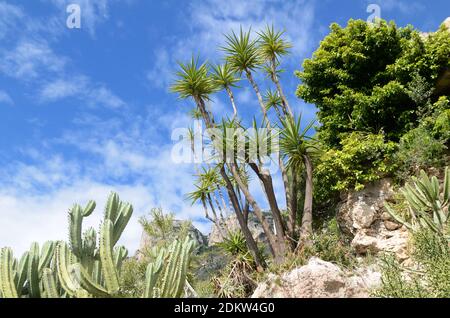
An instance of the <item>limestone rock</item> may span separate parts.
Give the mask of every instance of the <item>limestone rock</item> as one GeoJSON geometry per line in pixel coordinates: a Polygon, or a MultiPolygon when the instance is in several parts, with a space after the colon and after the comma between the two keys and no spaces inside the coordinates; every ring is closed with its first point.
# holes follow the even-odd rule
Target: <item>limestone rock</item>
{"type": "Polygon", "coordinates": [[[407,250],[408,234],[404,227],[393,220],[384,208],[384,202],[392,197],[394,193],[391,179],[384,179],[368,185],[363,190],[355,192],[350,192],[338,206],[337,219],[343,232],[353,238],[351,244],[358,254],[365,254],[369,252],[375,254],[381,252],[394,252],[400,260],[408,258],[407,250]]]}
{"type": "MultiPolygon", "coordinates": [[[[207,237],[201,233],[198,229],[191,224],[188,230],[188,234],[196,243],[196,247],[198,251],[204,249],[207,245],[207,237]]],[[[146,249],[151,248],[157,244],[157,240],[151,237],[144,231],[143,231],[139,248],[136,254],[137,260],[141,259],[143,255],[141,251],[145,251],[146,249]]],[[[174,240],[179,232],[182,226],[183,221],[179,220],[174,220],[174,229],[172,235],[174,240]]]]}
{"type": "Polygon", "coordinates": [[[295,269],[280,276],[270,274],[266,282],[260,284],[253,293],[252,298],[348,298],[365,298],[369,297],[371,289],[379,285],[381,275],[372,269],[366,269],[353,273],[347,273],[342,270],[336,265],[314,257],[309,260],[307,265],[295,269]]]}
{"type": "MultiPolygon", "coordinates": [[[[239,223],[236,216],[234,214],[226,218],[220,229],[214,224],[211,230],[208,241],[208,245],[212,246],[223,241],[222,233],[227,233],[226,228],[230,231],[236,231],[240,229],[239,223]]],[[[261,225],[256,216],[252,213],[249,213],[248,226],[253,236],[257,242],[267,243],[267,239],[263,229],[261,225]]],[[[271,226],[273,227],[273,219],[270,213],[265,213],[264,216],[271,226]]]]}

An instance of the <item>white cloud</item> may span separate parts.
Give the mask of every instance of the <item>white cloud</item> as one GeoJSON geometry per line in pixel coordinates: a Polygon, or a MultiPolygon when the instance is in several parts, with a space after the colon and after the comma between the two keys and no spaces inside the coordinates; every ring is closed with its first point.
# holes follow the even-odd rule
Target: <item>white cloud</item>
{"type": "Polygon", "coordinates": [[[14,103],[12,99],[8,93],[6,91],[0,90],[0,104],[13,105],[14,103]]]}
{"type": "Polygon", "coordinates": [[[66,98],[75,98],[84,102],[88,105],[93,107],[96,106],[102,106],[110,108],[117,108],[125,106],[125,102],[102,84],[93,83],[87,76],[82,75],[78,75],[68,79],[64,79],[60,78],[47,83],[42,86],[39,93],[40,99],[43,102],[54,102],[66,98]]]}
{"type": "Polygon", "coordinates": [[[35,78],[45,73],[58,73],[62,71],[68,59],[56,55],[46,42],[42,41],[37,42],[33,40],[28,41],[24,40],[19,42],[15,48],[11,50],[8,50],[4,48],[0,51],[0,71],[4,73],[8,76],[27,81],[35,78]]]}
{"type": "Polygon", "coordinates": [[[10,30],[16,27],[17,21],[23,18],[23,11],[17,6],[12,5],[5,2],[0,2],[0,39],[4,38],[10,30]]]}
{"type": "MultiPolygon", "coordinates": [[[[421,10],[425,10],[425,5],[416,1],[412,1],[390,0],[378,0],[374,2],[376,3],[380,6],[381,10],[381,16],[383,19],[383,10],[390,11],[399,11],[403,14],[410,14],[414,12],[420,12],[421,10]]],[[[368,3],[373,3],[373,1],[371,2],[368,3]]]]}
{"type": "Polygon", "coordinates": [[[98,225],[105,199],[110,191],[117,191],[122,199],[132,203],[135,209],[134,215],[122,238],[121,242],[133,253],[138,247],[142,231],[138,223],[138,218],[149,212],[152,207],[160,206],[166,211],[171,211],[180,219],[192,219],[197,227],[206,233],[211,225],[202,221],[203,213],[200,207],[191,205],[184,200],[184,195],[192,189],[192,165],[176,165],[171,160],[171,144],[162,147],[159,139],[165,136],[171,128],[179,125],[186,126],[187,116],[180,113],[173,113],[169,115],[143,117],[130,114],[107,120],[102,120],[88,116],[75,121],[80,129],[68,130],[64,137],[30,149],[23,149],[21,154],[28,157],[31,163],[16,162],[0,168],[0,210],[2,214],[0,218],[0,246],[12,246],[17,253],[22,252],[34,241],[43,242],[50,239],[65,239],[67,235],[67,211],[73,203],[84,203],[91,198],[97,201],[98,210],[93,217],[89,217],[89,225],[98,225]],[[79,152],[76,162],[61,155],[55,155],[58,144],[79,152]]]}
{"type": "Polygon", "coordinates": [[[314,19],[314,1],[276,1],[272,0],[250,1],[231,0],[227,1],[217,0],[203,0],[190,3],[185,19],[179,23],[185,23],[191,35],[181,39],[177,38],[169,43],[165,43],[154,52],[155,56],[153,66],[148,72],[148,78],[153,86],[159,88],[168,86],[173,79],[173,74],[177,67],[177,63],[198,55],[210,61],[215,61],[221,57],[220,47],[226,43],[224,35],[232,30],[238,31],[241,26],[246,29],[251,28],[256,31],[273,24],[276,28],[286,30],[285,37],[294,44],[291,56],[285,59],[285,63],[292,63],[296,66],[306,52],[308,52],[313,44],[311,36],[314,19]]]}

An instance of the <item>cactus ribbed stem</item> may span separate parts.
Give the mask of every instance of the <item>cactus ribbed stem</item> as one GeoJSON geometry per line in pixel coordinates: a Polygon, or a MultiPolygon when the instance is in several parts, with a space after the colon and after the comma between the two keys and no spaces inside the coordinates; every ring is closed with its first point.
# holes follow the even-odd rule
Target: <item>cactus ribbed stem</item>
{"type": "Polygon", "coordinates": [[[114,262],[113,257],[113,247],[112,243],[113,225],[110,220],[106,219],[102,226],[100,242],[100,257],[101,261],[102,271],[104,275],[105,282],[108,292],[113,295],[117,293],[120,289],[118,275],[114,262]]]}
{"type": "Polygon", "coordinates": [[[0,252],[0,286],[3,298],[19,298],[14,282],[14,277],[12,265],[13,263],[13,254],[11,248],[3,248],[0,252]]]}

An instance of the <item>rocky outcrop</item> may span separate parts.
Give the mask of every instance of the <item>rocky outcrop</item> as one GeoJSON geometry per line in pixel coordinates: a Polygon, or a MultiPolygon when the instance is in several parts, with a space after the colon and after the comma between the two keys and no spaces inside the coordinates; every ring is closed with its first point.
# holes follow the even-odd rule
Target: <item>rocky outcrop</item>
{"type": "MultiPolygon", "coordinates": [[[[196,248],[198,252],[203,249],[208,245],[207,237],[200,232],[197,228],[190,224],[187,231],[190,238],[196,242],[196,248]]],[[[146,231],[143,231],[139,248],[136,254],[137,260],[142,259],[143,255],[142,251],[153,247],[158,244],[158,239],[152,237],[148,235],[146,231]]],[[[175,239],[180,231],[185,221],[178,220],[174,220],[173,229],[168,239],[175,239]]]]}
{"type": "Polygon", "coordinates": [[[384,201],[391,199],[394,193],[391,179],[384,179],[368,185],[363,190],[349,193],[344,197],[337,210],[337,219],[341,230],[352,238],[351,244],[358,254],[365,254],[369,252],[375,254],[382,251],[395,253],[400,260],[408,259],[408,255],[407,251],[408,233],[406,229],[391,218],[389,214],[385,212],[384,201]]]}
{"type": "MultiPolygon", "coordinates": [[[[220,225],[221,229],[216,225],[214,224],[211,230],[208,241],[209,246],[212,246],[223,241],[223,235],[220,233],[227,233],[227,231],[234,231],[241,230],[236,216],[234,214],[226,218],[224,222],[220,225]]],[[[261,225],[256,216],[252,213],[249,213],[248,226],[256,241],[259,242],[266,243],[267,239],[263,229],[261,225]]],[[[273,228],[273,219],[271,214],[265,213],[264,216],[269,223],[273,228]]]]}
{"type": "Polygon", "coordinates": [[[307,265],[295,269],[280,276],[270,274],[266,282],[259,284],[251,298],[368,298],[372,289],[377,287],[380,283],[381,276],[378,272],[371,268],[361,269],[353,273],[349,273],[342,270],[336,265],[314,257],[309,260],[307,265]]]}

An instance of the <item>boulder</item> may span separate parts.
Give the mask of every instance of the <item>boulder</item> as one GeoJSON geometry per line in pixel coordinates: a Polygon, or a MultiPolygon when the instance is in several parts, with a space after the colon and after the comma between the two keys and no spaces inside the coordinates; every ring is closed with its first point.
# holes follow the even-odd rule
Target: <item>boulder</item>
{"type": "Polygon", "coordinates": [[[365,254],[369,252],[373,254],[381,252],[394,252],[401,261],[408,258],[407,248],[408,236],[407,230],[400,224],[394,221],[385,210],[384,206],[384,202],[392,198],[394,192],[391,179],[383,179],[366,186],[364,190],[347,193],[342,202],[338,205],[337,212],[337,219],[341,230],[352,238],[351,244],[358,254],[365,254]]]}
{"type": "Polygon", "coordinates": [[[336,265],[314,257],[309,260],[308,264],[297,268],[280,276],[270,274],[266,281],[258,285],[251,298],[366,298],[370,296],[371,290],[379,285],[381,280],[381,274],[371,268],[360,269],[353,273],[349,273],[342,270],[336,265]]]}

